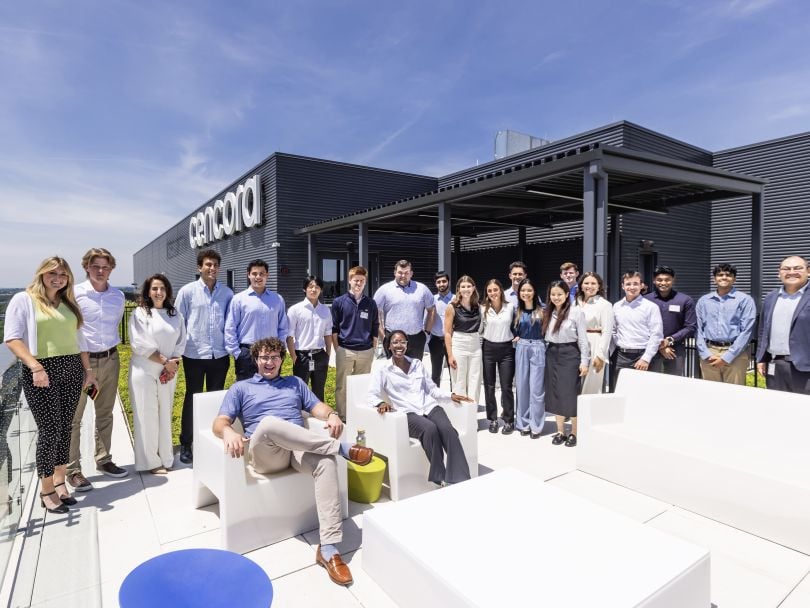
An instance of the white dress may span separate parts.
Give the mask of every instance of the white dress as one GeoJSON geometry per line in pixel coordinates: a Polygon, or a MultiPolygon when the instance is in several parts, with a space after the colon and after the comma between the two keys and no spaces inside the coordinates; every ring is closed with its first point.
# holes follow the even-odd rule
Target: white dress
{"type": "Polygon", "coordinates": [[[184,351],[186,340],[186,331],[182,316],[179,312],[170,317],[165,309],[151,309],[151,316],[144,307],[138,307],[130,317],[129,328],[132,351],[129,369],[129,394],[133,412],[135,468],[140,471],[149,470],[162,466],[168,468],[172,467],[174,460],[172,440],[172,416],[176,378],[162,385],[159,378],[164,366],[149,359],[150,355],[157,351],[166,358],[180,357],[184,351]]]}
{"type": "Polygon", "coordinates": [[[614,320],[613,315],[613,305],[603,297],[596,295],[584,303],[579,299],[576,306],[584,312],[588,339],[590,345],[591,361],[588,373],[583,382],[581,394],[597,394],[602,392],[603,381],[605,366],[603,366],[601,371],[597,372],[593,364],[594,359],[598,357],[607,364],[609,360],[609,354],[614,320]]]}

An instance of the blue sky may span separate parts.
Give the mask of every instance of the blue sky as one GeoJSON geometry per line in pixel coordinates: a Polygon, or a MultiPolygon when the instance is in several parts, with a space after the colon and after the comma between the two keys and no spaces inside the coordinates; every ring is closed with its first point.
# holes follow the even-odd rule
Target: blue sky
{"type": "Polygon", "coordinates": [[[269,154],[281,151],[432,175],[444,174],[492,159],[495,132],[509,128],[554,140],[624,118],[713,151],[810,130],[810,5],[799,0],[653,1],[596,2],[498,1],[364,2],[172,1],[49,1],[0,3],[0,210],[0,242],[6,262],[0,271],[0,286],[24,286],[41,258],[57,253],[69,259],[77,271],[82,253],[90,246],[107,246],[120,259],[112,281],[123,285],[132,281],[132,254],[269,154]]]}

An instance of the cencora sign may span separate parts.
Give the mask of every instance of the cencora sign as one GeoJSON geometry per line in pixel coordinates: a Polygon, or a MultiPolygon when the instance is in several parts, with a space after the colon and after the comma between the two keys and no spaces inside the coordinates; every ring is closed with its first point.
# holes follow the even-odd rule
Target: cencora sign
{"type": "Polygon", "coordinates": [[[252,228],[261,224],[262,216],[262,207],[260,175],[258,173],[238,186],[235,192],[230,192],[190,218],[189,225],[189,240],[191,248],[201,247],[247,228],[252,228]]]}

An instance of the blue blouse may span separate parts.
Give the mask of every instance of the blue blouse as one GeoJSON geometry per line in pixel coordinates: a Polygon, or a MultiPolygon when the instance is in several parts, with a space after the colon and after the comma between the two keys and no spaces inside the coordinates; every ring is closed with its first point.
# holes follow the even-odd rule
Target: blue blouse
{"type": "Polygon", "coordinates": [[[525,339],[538,340],[542,339],[542,319],[536,318],[532,324],[532,311],[520,311],[520,317],[517,328],[514,333],[518,338],[525,339]]]}

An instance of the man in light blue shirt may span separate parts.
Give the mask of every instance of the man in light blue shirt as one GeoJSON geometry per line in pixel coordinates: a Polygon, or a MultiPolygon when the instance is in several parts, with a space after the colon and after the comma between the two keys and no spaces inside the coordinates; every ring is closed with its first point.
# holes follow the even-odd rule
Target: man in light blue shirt
{"type": "Polygon", "coordinates": [[[700,366],[703,379],[741,385],[745,385],[749,358],[748,348],[756,320],[756,305],[750,296],[739,291],[734,287],[737,272],[735,266],[724,263],[715,266],[713,270],[714,280],[717,290],[701,297],[696,305],[697,323],[696,346],[701,359],[700,366]]]}
{"type": "Polygon", "coordinates": [[[250,355],[250,346],[259,339],[267,337],[276,337],[284,343],[289,332],[285,303],[282,296],[266,288],[269,267],[265,261],[259,259],[249,262],[247,271],[250,287],[233,297],[226,319],[225,328],[225,349],[234,357],[237,380],[251,378],[257,371],[256,365],[250,355]]]}
{"type": "Polygon", "coordinates": [[[406,333],[408,344],[407,357],[422,359],[427,336],[435,317],[435,305],[432,294],[424,284],[412,280],[413,273],[410,261],[402,259],[395,264],[394,280],[382,285],[374,295],[380,319],[379,330],[383,337],[387,355],[390,359],[391,353],[387,346],[387,339],[394,330],[401,330],[406,333]]]}
{"type": "Polygon", "coordinates": [[[450,290],[450,279],[448,273],[444,271],[438,271],[434,278],[437,293],[433,296],[435,304],[435,315],[433,324],[430,329],[430,335],[428,343],[428,347],[431,357],[432,377],[433,383],[440,387],[443,365],[446,359],[446,349],[444,339],[444,314],[447,306],[455,295],[450,290]]]}
{"type": "Polygon", "coordinates": [[[505,292],[505,297],[506,301],[512,304],[516,309],[518,306],[518,299],[519,301],[518,291],[520,282],[528,276],[527,266],[521,261],[515,261],[509,265],[509,273],[508,277],[511,285],[505,292]]]}
{"type": "Polygon", "coordinates": [[[767,295],[763,305],[757,353],[758,370],[766,378],[767,388],[802,394],[810,395],[810,291],[807,287],[809,277],[807,260],[798,256],[789,256],[780,263],[779,276],[783,286],[767,295]]]}
{"type": "Polygon", "coordinates": [[[203,386],[209,391],[223,390],[230,362],[225,345],[224,333],[225,321],[233,293],[231,289],[216,281],[221,261],[220,254],[211,248],[198,252],[197,259],[198,280],[183,286],[176,296],[175,307],[181,313],[186,325],[187,340],[183,358],[186,385],[181,422],[180,444],[180,461],[188,465],[193,459],[193,394],[203,392],[203,386]]]}

